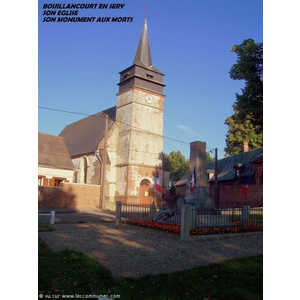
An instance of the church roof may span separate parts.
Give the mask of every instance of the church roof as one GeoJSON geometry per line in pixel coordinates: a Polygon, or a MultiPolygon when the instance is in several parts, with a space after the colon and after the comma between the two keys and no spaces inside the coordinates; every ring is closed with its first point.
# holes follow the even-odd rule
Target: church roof
{"type": "Polygon", "coordinates": [[[152,61],[150,47],[148,34],[147,29],[147,23],[145,18],[145,20],[144,26],[140,37],[140,38],[137,50],[134,61],[134,64],[138,64],[142,63],[147,66],[149,67],[152,66],[152,61]]]}
{"type": "Polygon", "coordinates": [[[73,170],[74,166],[63,138],[55,136],[42,133],[38,132],[38,165],[41,166],[57,168],[62,169],[68,169],[73,170]]]}
{"type": "Polygon", "coordinates": [[[145,21],[141,35],[136,53],[133,64],[136,65],[146,68],[153,71],[161,73],[160,71],[155,68],[152,64],[152,62],[150,46],[148,34],[147,25],[147,21],[145,18],[145,21]]]}
{"type": "Polygon", "coordinates": [[[111,128],[115,121],[116,117],[116,106],[115,106],[108,109],[90,116],[68,125],[63,129],[59,136],[64,138],[66,145],[71,156],[75,156],[94,152],[97,150],[98,146],[104,137],[105,131],[105,116],[108,115],[108,130],[111,128]]]}

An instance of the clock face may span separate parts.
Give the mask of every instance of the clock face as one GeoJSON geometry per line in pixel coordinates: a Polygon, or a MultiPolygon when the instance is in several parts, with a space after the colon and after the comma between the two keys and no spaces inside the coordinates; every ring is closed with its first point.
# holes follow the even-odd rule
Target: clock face
{"type": "Polygon", "coordinates": [[[153,97],[150,95],[146,95],[146,101],[148,104],[152,104],[153,102],[153,97]]]}

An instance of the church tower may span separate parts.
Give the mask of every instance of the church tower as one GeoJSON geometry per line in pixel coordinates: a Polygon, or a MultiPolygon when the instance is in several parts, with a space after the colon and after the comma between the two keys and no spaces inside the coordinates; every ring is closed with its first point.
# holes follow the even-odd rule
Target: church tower
{"type": "Polygon", "coordinates": [[[119,123],[118,156],[116,167],[116,200],[130,203],[151,204],[154,199],[159,196],[155,190],[155,179],[158,174],[161,185],[163,181],[163,104],[165,95],[163,93],[163,74],[152,65],[152,61],[147,26],[147,21],[145,17],[145,21],[133,63],[133,65],[120,72],[119,92],[117,96],[116,119],[119,123]]]}

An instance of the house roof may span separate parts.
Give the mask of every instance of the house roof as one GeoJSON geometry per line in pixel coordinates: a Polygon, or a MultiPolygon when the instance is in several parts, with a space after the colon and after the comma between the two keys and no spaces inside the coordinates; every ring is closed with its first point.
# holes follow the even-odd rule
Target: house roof
{"type": "Polygon", "coordinates": [[[177,182],[176,181],[175,186],[179,186],[184,185],[189,181],[191,181],[191,178],[190,171],[187,171],[183,177],[177,182]]]}
{"type": "Polygon", "coordinates": [[[67,147],[71,157],[84,154],[90,153],[96,151],[105,134],[105,116],[108,115],[108,130],[111,128],[115,121],[116,117],[116,106],[115,106],[108,109],[90,116],[68,125],[63,129],[59,136],[64,138],[67,147]]]}
{"type": "Polygon", "coordinates": [[[72,162],[67,148],[63,138],[61,137],[46,134],[42,133],[38,133],[38,165],[41,166],[51,167],[63,169],[69,169],[73,170],[74,166],[72,162]]]}
{"type": "Polygon", "coordinates": [[[250,162],[254,164],[257,163],[264,161],[263,160],[263,151],[261,154],[257,156],[254,160],[253,160],[250,162]]]}
{"type": "MultiPolygon", "coordinates": [[[[248,176],[252,176],[255,171],[255,166],[252,164],[263,159],[263,147],[245,152],[218,160],[218,181],[222,181],[231,180],[237,178],[244,177],[246,173],[248,176]],[[239,174],[240,175],[236,176],[236,167],[239,167],[239,174]]],[[[186,182],[190,181],[191,179],[190,171],[187,171],[185,175],[174,185],[178,186],[186,184],[186,182]]],[[[207,171],[214,173],[215,167],[215,161],[207,162],[207,171]]],[[[208,181],[213,181],[215,180],[214,176],[208,181]]]]}
{"type": "MultiPolygon", "coordinates": [[[[254,175],[255,171],[255,166],[251,163],[263,154],[263,147],[255,149],[245,152],[235,155],[234,155],[218,160],[218,181],[222,181],[235,179],[237,177],[245,177],[245,175],[250,176],[254,175]],[[236,168],[239,167],[239,174],[240,175],[236,176],[236,168]]],[[[215,162],[213,161],[208,163],[207,164],[207,170],[215,170],[215,162]]],[[[209,180],[214,182],[214,176],[209,180]]]]}

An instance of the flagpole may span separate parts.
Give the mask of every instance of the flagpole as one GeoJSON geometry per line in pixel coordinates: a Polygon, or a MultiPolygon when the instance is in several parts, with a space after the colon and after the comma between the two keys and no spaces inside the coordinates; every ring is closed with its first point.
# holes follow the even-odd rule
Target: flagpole
{"type": "Polygon", "coordinates": [[[194,205],[194,197],[195,191],[195,187],[193,187],[193,207],[194,205]]]}
{"type": "Polygon", "coordinates": [[[194,177],[194,168],[193,170],[192,173],[193,171],[192,175],[192,179],[193,193],[193,207],[195,202],[194,196],[195,192],[194,177]]]}
{"type": "Polygon", "coordinates": [[[244,195],[244,204],[246,207],[247,201],[248,186],[247,174],[247,170],[245,167],[245,172],[244,185],[246,186],[246,190],[247,189],[245,194],[244,195]]]}
{"type": "Polygon", "coordinates": [[[195,168],[194,166],[193,173],[193,178],[192,176],[193,180],[193,206],[195,205],[195,201],[194,200],[195,200],[195,196],[196,182],[196,173],[195,168]]]}
{"type": "Polygon", "coordinates": [[[216,147],[215,150],[215,175],[214,173],[215,181],[215,207],[218,208],[219,206],[219,196],[218,179],[218,151],[216,147]]]}

